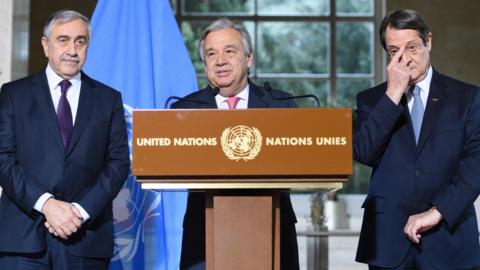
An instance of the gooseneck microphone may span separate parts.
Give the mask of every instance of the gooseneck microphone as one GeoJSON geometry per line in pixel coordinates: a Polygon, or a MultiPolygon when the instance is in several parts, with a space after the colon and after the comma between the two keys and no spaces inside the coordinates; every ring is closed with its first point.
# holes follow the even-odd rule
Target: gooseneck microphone
{"type": "MultiPolygon", "coordinates": [[[[174,100],[181,101],[189,102],[193,103],[202,104],[208,104],[210,103],[200,100],[194,99],[181,97],[175,96],[171,96],[167,98],[164,105],[164,109],[169,109],[169,105],[170,101],[174,100]]],[[[216,87],[212,89],[212,95],[215,96],[220,92],[220,88],[216,87]]]]}
{"type": "Polygon", "coordinates": [[[176,96],[170,96],[166,101],[164,105],[164,109],[169,109],[169,102],[172,100],[176,100],[188,102],[202,104],[207,104],[209,103],[200,100],[185,98],[180,97],[176,96]]]}
{"type": "Polygon", "coordinates": [[[212,95],[215,97],[218,93],[219,95],[220,89],[219,87],[218,87],[214,87],[212,90],[212,95]]]}
{"type": "Polygon", "coordinates": [[[318,97],[312,94],[308,94],[295,96],[279,97],[278,98],[273,95],[272,90],[273,90],[269,82],[265,82],[264,85],[264,87],[271,97],[272,99],[277,100],[286,100],[295,99],[312,98],[315,100],[316,106],[317,107],[319,108],[320,107],[320,103],[318,97]]]}

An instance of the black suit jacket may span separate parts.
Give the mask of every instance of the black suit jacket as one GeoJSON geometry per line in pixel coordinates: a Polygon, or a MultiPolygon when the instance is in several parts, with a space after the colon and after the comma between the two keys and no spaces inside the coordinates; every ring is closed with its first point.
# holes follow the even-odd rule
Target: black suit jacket
{"type": "MultiPolygon", "coordinates": [[[[204,193],[198,192],[191,192],[188,197],[187,208],[184,219],[183,227],[184,228],[180,269],[187,269],[197,264],[205,261],[205,200],[204,193]]],[[[295,226],[296,218],[291,203],[289,193],[282,193],[281,198],[281,268],[292,270],[299,269],[298,256],[298,251],[295,226]]],[[[298,107],[293,100],[274,100],[268,92],[263,88],[249,82],[249,93],[248,108],[285,108],[298,107]]],[[[196,108],[213,109],[217,108],[215,97],[213,94],[213,90],[210,86],[184,97],[190,101],[178,101],[172,104],[171,108],[175,109],[196,108]]],[[[272,93],[275,98],[281,98],[291,96],[287,92],[272,89],[272,93]]]]}
{"type": "Polygon", "coordinates": [[[372,167],[369,193],[363,205],[365,209],[363,222],[357,254],[357,261],[384,267],[393,267],[399,265],[413,245],[405,235],[403,230],[409,216],[425,211],[435,206],[443,216],[441,223],[423,234],[419,248],[439,270],[469,269],[480,264],[480,254],[479,239],[476,215],[473,203],[480,192],[480,89],[440,74],[434,70],[418,144],[416,145],[408,107],[405,99],[397,106],[385,95],[386,83],[359,93],[357,99],[356,120],[353,141],[355,160],[372,167]]]}
{"type": "Polygon", "coordinates": [[[79,103],[72,136],[68,150],[64,149],[45,71],[41,73],[3,85],[0,94],[0,185],[4,189],[0,201],[0,252],[10,252],[27,253],[40,252],[46,248],[46,236],[48,232],[44,227],[44,216],[33,209],[35,203],[43,193],[48,192],[60,200],[79,203],[91,217],[65,244],[69,253],[79,256],[92,257],[111,257],[113,253],[112,210],[111,203],[128,175],[130,161],[122,99],[120,93],[90,78],[82,73],[79,103]]]}

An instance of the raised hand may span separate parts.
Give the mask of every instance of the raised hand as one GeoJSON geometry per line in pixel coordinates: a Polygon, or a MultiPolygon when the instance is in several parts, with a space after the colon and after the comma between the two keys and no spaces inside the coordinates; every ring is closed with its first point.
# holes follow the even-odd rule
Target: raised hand
{"type": "Polygon", "coordinates": [[[409,66],[410,62],[410,58],[406,57],[404,54],[405,47],[400,49],[399,49],[391,59],[391,60],[387,67],[387,89],[386,94],[394,103],[398,105],[401,99],[403,94],[408,90],[411,73],[409,66]]]}

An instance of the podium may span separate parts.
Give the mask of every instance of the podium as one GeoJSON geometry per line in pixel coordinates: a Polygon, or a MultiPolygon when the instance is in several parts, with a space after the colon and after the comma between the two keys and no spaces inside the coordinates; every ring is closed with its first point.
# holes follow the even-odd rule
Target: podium
{"type": "Polygon", "coordinates": [[[224,110],[211,109],[151,110],[137,110],[133,112],[133,152],[132,171],[144,189],[167,191],[184,190],[206,193],[206,266],[208,270],[239,269],[280,270],[280,191],[326,191],[340,189],[352,171],[352,109],[309,109],[290,108],[285,109],[268,109],[224,110]]]}

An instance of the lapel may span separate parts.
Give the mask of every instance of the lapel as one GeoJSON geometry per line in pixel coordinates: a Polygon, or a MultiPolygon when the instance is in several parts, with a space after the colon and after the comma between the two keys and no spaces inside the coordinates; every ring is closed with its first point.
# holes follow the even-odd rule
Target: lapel
{"type": "Polygon", "coordinates": [[[216,101],[215,96],[213,96],[213,90],[210,85],[202,90],[200,90],[199,94],[198,99],[203,102],[207,103],[209,104],[199,104],[195,106],[197,106],[202,105],[200,106],[209,109],[217,109],[218,107],[216,101]]]}
{"type": "Polygon", "coordinates": [[[441,75],[434,70],[433,69],[432,79],[425,112],[420,133],[419,141],[417,147],[417,156],[425,144],[433,128],[437,122],[442,108],[445,103],[447,96],[447,90],[445,85],[441,79],[441,75]]]}
{"type": "Polygon", "coordinates": [[[33,86],[31,88],[31,92],[35,100],[39,106],[41,112],[45,119],[45,125],[51,134],[55,138],[56,146],[64,152],[64,148],[59,129],[57,117],[51,95],[45,71],[36,75],[32,78],[33,86]]]}
{"type": "Polygon", "coordinates": [[[265,94],[260,87],[249,81],[249,87],[248,108],[266,108],[270,107],[270,104],[264,99],[265,95],[265,94]]]}
{"type": "Polygon", "coordinates": [[[91,116],[93,109],[95,101],[95,90],[96,85],[94,81],[82,72],[81,75],[81,87],[78,106],[77,113],[70,143],[66,155],[69,155],[80,137],[85,127],[91,116]]]}

